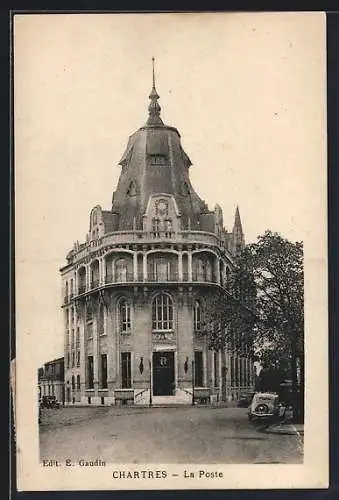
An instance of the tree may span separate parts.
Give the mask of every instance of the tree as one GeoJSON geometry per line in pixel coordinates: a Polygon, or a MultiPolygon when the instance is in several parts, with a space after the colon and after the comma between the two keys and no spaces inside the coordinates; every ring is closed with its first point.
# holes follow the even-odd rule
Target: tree
{"type": "Polygon", "coordinates": [[[244,267],[236,266],[228,281],[225,288],[216,290],[208,295],[204,300],[204,309],[202,329],[208,340],[209,348],[218,351],[222,352],[222,398],[225,399],[226,395],[226,352],[249,357],[253,357],[253,344],[255,319],[255,315],[253,309],[255,302],[256,290],[254,281],[250,271],[244,267]]]}
{"type": "Polygon", "coordinates": [[[247,355],[254,355],[253,346],[255,345],[260,361],[280,374],[287,366],[291,373],[294,404],[300,403],[301,416],[303,417],[304,363],[304,293],[303,246],[301,242],[291,242],[277,234],[267,230],[263,235],[259,236],[257,242],[246,246],[236,260],[234,269],[226,290],[220,290],[210,295],[205,301],[205,319],[204,328],[208,337],[210,348],[226,350],[239,354],[245,351],[247,355]],[[298,389],[300,385],[300,399],[298,397],[298,389]],[[301,374],[298,381],[298,369],[301,374]]]}
{"type": "Polygon", "coordinates": [[[240,257],[238,263],[239,269],[251,269],[256,288],[256,343],[261,359],[267,362],[267,357],[271,356],[270,364],[290,361],[293,397],[295,405],[300,404],[301,417],[303,413],[304,367],[304,283],[303,260],[303,245],[301,241],[293,243],[283,238],[277,233],[266,231],[263,235],[258,237],[257,243],[248,245],[240,257]],[[300,386],[300,402],[298,396],[298,388],[300,386]],[[300,370],[300,380],[298,380],[298,370],[300,370]]]}

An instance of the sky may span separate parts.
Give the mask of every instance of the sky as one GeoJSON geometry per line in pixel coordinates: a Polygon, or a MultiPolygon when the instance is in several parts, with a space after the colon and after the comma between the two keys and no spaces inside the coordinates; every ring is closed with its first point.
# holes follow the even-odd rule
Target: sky
{"type": "Polygon", "coordinates": [[[326,226],[325,41],[325,17],[316,13],[219,14],[138,14],[16,15],[14,21],[14,68],[16,275],[17,343],[27,349],[36,366],[63,354],[63,331],[60,268],[65,262],[65,256],[76,240],[84,241],[88,230],[90,210],[97,204],[109,210],[120,171],[118,164],[131,134],[147,121],[148,98],[152,82],[152,55],[156,60],[156,82],[163,123],[175,126],[182,136],[182,144],[193,164],[190,170],[191,181],[198,194],[213,209],[216,203],[222,207],[226,229],[232,230],[235,208],[239,206],[246,242],[252,242],[268,228],[294,241],[303,240],[310,259],[319,259],[318,244],[326,226]]]}

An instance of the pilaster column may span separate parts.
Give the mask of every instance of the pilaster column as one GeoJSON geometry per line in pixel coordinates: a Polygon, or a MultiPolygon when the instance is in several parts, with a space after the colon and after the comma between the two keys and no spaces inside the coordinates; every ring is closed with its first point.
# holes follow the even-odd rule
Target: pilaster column
{"type": "Polygon", "coordinates": [[[104,257],[100,257],[99,262],[99,284],[102,285],[103,285],[105,281],[104,278],[104,270],[105,262],[104,257]]]}
{"type": "Polygon", "coordinates": [[[89,291],[90,289],[91,275],[91,271],[90,264],[87,264],[86,267],[86,291],[89,291]]]}
{"type": "Polygon", "coordinates": [[[203,383],[204,387],[207,387],[207,367],[208,365],[207,360],[208,352],[206,348],[204,348],[203,353],[203,383]]]}
{"type": "Polygon", "coordinates": [[[215,279],[218,284],[220,284],[220,261],[218,257],[216,257],[215,262],[214,269],[215,275],[215,279]]]}
{"type": "Polygon", "coordinates": [[[143,251],[143,281],[147,281],[148,276],[147,275],[147,255],[145,251],[143,251]]]}
{"type": "Polygon", "coordinates": [[[211,352],[211,378],[212,388],[216,387],[215,386],[215,357],[213,349],[211,352]]]}
{"type": "Polygon", "coordinates": [[[133,277],[134,281],[137,281],[138,279],[138,254],[136,250],[135,250],[133,254],[133,277]]]}
{"type": "Polygon", "coordinates": [[[78,293],[78,273],[76,269],[74,272],[74,295],[77,295],[78,293]]]}
{"type": "Polygon", "coordinates": [[[227,362],[227,368],[226,379],[227,397],[230,393],[231,383],[231,356],[228,352],[226,356],[227,362]]]}
{"type": "Polygon", "coordinates": [[[113,382],[115,378],[115,374],[114,371],[116,362],[115,357],[116,350],[115,339],[115,326],[112,314],[111,303],[107,309],[105,306],[105,332],[107,335],[107,370],[108,388],[113,390],[113,382]]]}
{"type": "Polygon", "coordinates": [[[221,349],[219,349],[218,354],[218,371],[219,385],[218,389],[219,395],[218,399],[220,400],[218,401],[222,401],[222,382],[223,384],[222,377],[222,353],[221,349]]]}
{"type": "Polygon", "coordinates": [[[81,393],[81,397],[84,397],[84,389],[85,391],[87,381],[86,380],[86,365],[87,361],[86,354],[85,334],[84,313],[84,308],[82,308],[80,316],[80,323],[79,328],[80,326],[80,371],[81,393]]]}
{"type": "Polygon", "coordinates": [[[93,316],[93,366],[93,376],[94,388],[96,392],[98,387],[99,381],[99,369],[98,348],[98,340],[97,319],[97,310],[95,310],[95,312],[93,316]]]}
{"type": "Polygon", "coordinates": [[[188,281],[191,282],[192,282],[192,255],[191,251],[188,251],[188,281]]]}
{"type": "Polygon", "coordinates": [[[98,278],[99,284],[98,282],[99,286],[100,286],[102,282],[102,258],[100,257],[98,258],[99,266],[99,273],[98,278]]]}
{"type": "Polygon", "coordinates": [[[178,277],[180,282],[183,281],[183,266],[182,257],[182,253],[183,252],[179,251],[178,258],[178,277]]]}
{"type": "Polygon", "coordinates": [[[238,370],[239,384],[238,384],[240,388],[242,385],[242,360],[241,355],[238,359],[238,370]]]}

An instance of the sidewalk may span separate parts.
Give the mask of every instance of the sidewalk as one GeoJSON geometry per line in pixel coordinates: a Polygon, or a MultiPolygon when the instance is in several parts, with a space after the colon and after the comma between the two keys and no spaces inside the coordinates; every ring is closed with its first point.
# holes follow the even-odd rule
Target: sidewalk
{"type": "Polygon", "coordinates": [[[295,424],[291,423],[285,424],[281,423],[279,424],[274,424],[268,427],[265,431],[265,432],[274,434],[291,435],[296,435],[303,436],[304,434],[304,425],[302,424],[295,424]]]}

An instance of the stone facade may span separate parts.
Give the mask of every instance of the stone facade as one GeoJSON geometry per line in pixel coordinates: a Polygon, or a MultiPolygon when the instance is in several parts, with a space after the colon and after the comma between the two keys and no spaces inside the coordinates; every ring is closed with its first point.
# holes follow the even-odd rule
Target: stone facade
{"type": "Polygon", "coordinates": [[[253,386],[253,369],[249,359],[210,350],[201,326],[203,322],[204,299],[217,290],[227,292],[227,284],[234,265],[234,255],[245,245],[239,213],[237,208],[233,231],[229,234],[223,226],[222,212],[218,204],[212,212],[195,192],[189,180],[190,160],[181,147],[179,132],[175,128],[164,125],[161,119],[157,93],[153,82],[148,122],[131,136],[120,164],[122,169],[117,188],[113,195],[112,209],[106,212],[98,205],[91,211],[89,229],[85,243],[76,242],[66,258],[68,263],[61,269],[65,334],[65,365],[66,403],[93,404],[132,403],[136,404],[191,403],[193,394],[202,396],[206,394],[213,399],[233,399],[242,390],[253,386]]]}
{"type": "Polygon", "coordinates": [[[55,396],[59,403],[64,403],[65,398],[64,387],[64,358],[62,357],[45,363],[43,367],[39,369],[38,373],[39,395],[39,400],[44,396],[55,396]]]}

